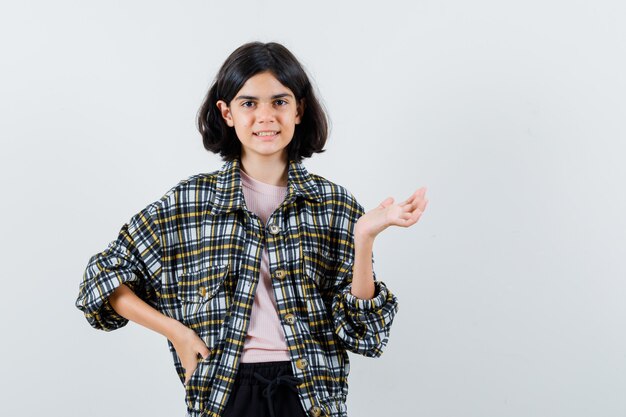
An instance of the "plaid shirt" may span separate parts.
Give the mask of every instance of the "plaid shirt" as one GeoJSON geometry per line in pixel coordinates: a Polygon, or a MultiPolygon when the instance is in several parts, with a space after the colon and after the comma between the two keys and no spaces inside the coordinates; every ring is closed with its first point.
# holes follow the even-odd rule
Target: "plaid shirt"
{"type": "MultiPolygon", "coordinates": [[[[246,207],[239,174],[240,159],[225,162],[221,170],[194,175],[181,181],[158,200],[148,205],[123,225],[116,240],[111,242],[105,250],[92,256],[87,265],[75,304],[94,328],[111,332],[127,324],[128,320],[116,313],[107,297],[124,282],[142,299],[157,310],[195,330],[210,350],[209,357],[200,360],[186,387],[187,417],[219,417],[224,409],[235,378],[249,323],[256,286],[259,279],[262,247],[266,244],[278,315],[282,324],[294,374],[305,382],[297,386],[301,403],[311,416],[346,416],[347,377],[349,370],[348,351],[370,357],[379,357],[387,343],[391,324],[398,309],[397,299],[383,282],[375,280],[375,296],[371,299],[360,299],[351,294],[352,270],[354,259],[353,225],[365,211],[348,190],[320,176],[308,173],[301,163],[290,161],[288,168],[288,192],[283,202],[270,216],[266,225],[246,207]]],[[[184,385],[185,371],[170,340],[168,344],[180,380],[184,385]]]]}

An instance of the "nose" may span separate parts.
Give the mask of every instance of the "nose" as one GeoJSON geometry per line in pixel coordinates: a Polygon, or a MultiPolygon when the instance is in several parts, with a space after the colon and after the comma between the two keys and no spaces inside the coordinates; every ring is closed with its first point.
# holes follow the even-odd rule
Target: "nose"
{"type": "Polygon", "coordinates": [[[256,118],[257,116],[257,121],[262,122],[271,122],[275,120],[275,110],[271,103],[262,103],[257,107],[256,118]]]}

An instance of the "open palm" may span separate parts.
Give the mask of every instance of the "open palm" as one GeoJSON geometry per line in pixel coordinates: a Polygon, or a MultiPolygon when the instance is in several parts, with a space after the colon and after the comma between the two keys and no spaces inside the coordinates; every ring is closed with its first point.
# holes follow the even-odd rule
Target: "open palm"
{"type": "Polygon", "coordinates": [[[427,188],[421,187],[402,203],[394,203],[394,197],[389,197],[382,201],[380,205],[361,216],[355,226],[355,233],[372,239],[388,227],[392,225],[404,227],[408,227],[416,223],[426,208],[428,201],[425,196],[427,188]]]}

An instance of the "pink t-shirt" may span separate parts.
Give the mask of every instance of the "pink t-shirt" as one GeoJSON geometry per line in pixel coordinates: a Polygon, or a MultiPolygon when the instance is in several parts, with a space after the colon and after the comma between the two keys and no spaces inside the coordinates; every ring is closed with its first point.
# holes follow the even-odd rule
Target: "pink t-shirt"
{"type": "MultiPolygon", "coordinates": [[[[244,344],[241,362],[253,362],[286,361],[290,360],[286,342],[280,319],[278,314],[269,271],[269,262],[267,250],[264,246],[262,253],[259,282],[257,286],[251,313],[250,323],[244,344]]],[[[247,208],[261,218],[263,224],[267,224],[267,219],[284,200],[287,190],[287,186],[279,186],[263,183],[247,175],[244,171],[240,170],[242,188],[247,208]]]]}

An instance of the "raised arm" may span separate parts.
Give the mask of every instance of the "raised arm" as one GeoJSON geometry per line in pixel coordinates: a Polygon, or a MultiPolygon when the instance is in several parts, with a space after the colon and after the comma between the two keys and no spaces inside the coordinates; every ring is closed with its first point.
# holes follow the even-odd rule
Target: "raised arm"
{"type": "Polygon", "coordinates": [[[424,187],[415,191],[408,199],[401,203],[395,205],[392,197],[386,198],[379,206],[364,214],[359,218],[354,229],[354,236],[355,258],[353,271],[354,275],[351,291],[354,296],[361,299],[371,299],[374,295],[375,289],[372,265],[372,255],[374,240],[383,230],[392,225],[404,227],[408,227],[416,223],[427,206],[428,201],[425,197],[426,188],[424,187]]]}
{"type": "Polygon", "coordinates": [[[381,355],[387,343],[391,326],[398,309],[398,300],[382,281],[377,281],[374,269],[373,243],[376,236],[390,225],[407,227],[417,222],[427,203],[424,198],[425,188],[417,191],[401,204],[393,204],[393,198],[387,198],[376,208],[366,213],[361,205],[353,199],[348,215],[350,227],[345,238],[349,249],[354,251],[353,264],[342,266],[338,279],[344,283],[333,299],[332,310],[336,333],[349,351],[366,356],[377,357],[381,355]]]}

